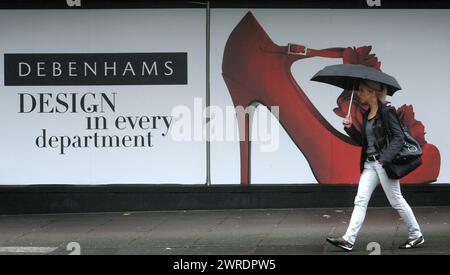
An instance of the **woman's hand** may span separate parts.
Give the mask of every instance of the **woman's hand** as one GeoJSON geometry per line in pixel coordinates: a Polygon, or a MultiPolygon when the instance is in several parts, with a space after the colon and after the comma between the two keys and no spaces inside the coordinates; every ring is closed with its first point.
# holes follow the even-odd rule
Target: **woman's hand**
{"type": "Polygon", "coordinates": [[[344,118],[342,124],[343,122],[344,127],[349,128],[352,126],[352,120],[351,116],[346,116],[348,117],[344,118]]]}

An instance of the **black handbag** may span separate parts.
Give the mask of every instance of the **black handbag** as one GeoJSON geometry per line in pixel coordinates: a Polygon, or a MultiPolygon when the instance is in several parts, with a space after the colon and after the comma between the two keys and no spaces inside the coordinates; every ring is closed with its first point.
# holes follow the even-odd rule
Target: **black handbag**
{"type": "MultiPolygon", "coordinates": [[[[400,121],[396,113],[395,116],[402,130],[404,137],[404,143],[402,148],[399,153],[395,156],[392,162],[386,163],[383,166],[388,176],[393,179],[399,179],[405,176],[413,171],[422,164],[422,149],[419,143],[413,138],[408,129],[400,121]]],[[[390,131],[388,128],[390,127],[385,127],[387,131],[387,141],[389,146],[390,131]]]]}

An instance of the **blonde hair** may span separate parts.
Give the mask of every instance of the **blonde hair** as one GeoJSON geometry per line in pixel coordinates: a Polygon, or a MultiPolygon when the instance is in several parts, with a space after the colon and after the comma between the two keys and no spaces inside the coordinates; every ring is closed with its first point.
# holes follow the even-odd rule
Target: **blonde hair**
{"type": "Polygon", "coordinates": [[[361,84],[370,90],[374,91],[375,92],[377,97],[380,101],[384,103],[386,102],[387,90],[387,86],[378,82],[369,80],[364,80],[359,84],[361,84]]]}

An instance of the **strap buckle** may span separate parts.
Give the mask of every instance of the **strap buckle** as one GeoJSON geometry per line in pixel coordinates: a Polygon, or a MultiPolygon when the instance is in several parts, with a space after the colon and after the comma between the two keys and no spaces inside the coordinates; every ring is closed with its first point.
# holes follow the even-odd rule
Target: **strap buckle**
{"type": "Polygon", "coordinates": [[[301,46],[303,47],[304,47],[304,50],[301,52],[292,51],[292,46],[300,46],[300,45],[295,44],[291,43],[288,43],[288,45],[287,54],[296,55],[306,56],[307,54],[308,48],[305,46],[301,46]]]}

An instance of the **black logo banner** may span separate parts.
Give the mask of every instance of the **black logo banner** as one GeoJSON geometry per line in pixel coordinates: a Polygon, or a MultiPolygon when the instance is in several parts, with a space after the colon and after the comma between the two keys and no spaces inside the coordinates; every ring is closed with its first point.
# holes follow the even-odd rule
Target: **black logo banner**
{"type": "Polygon", "coordinates": [[[187,53],[111,53],[77,54],[46,53],[44,54],[4,54],[4,86],[29,86],[72,85],[187,85],[187,53]]]}

